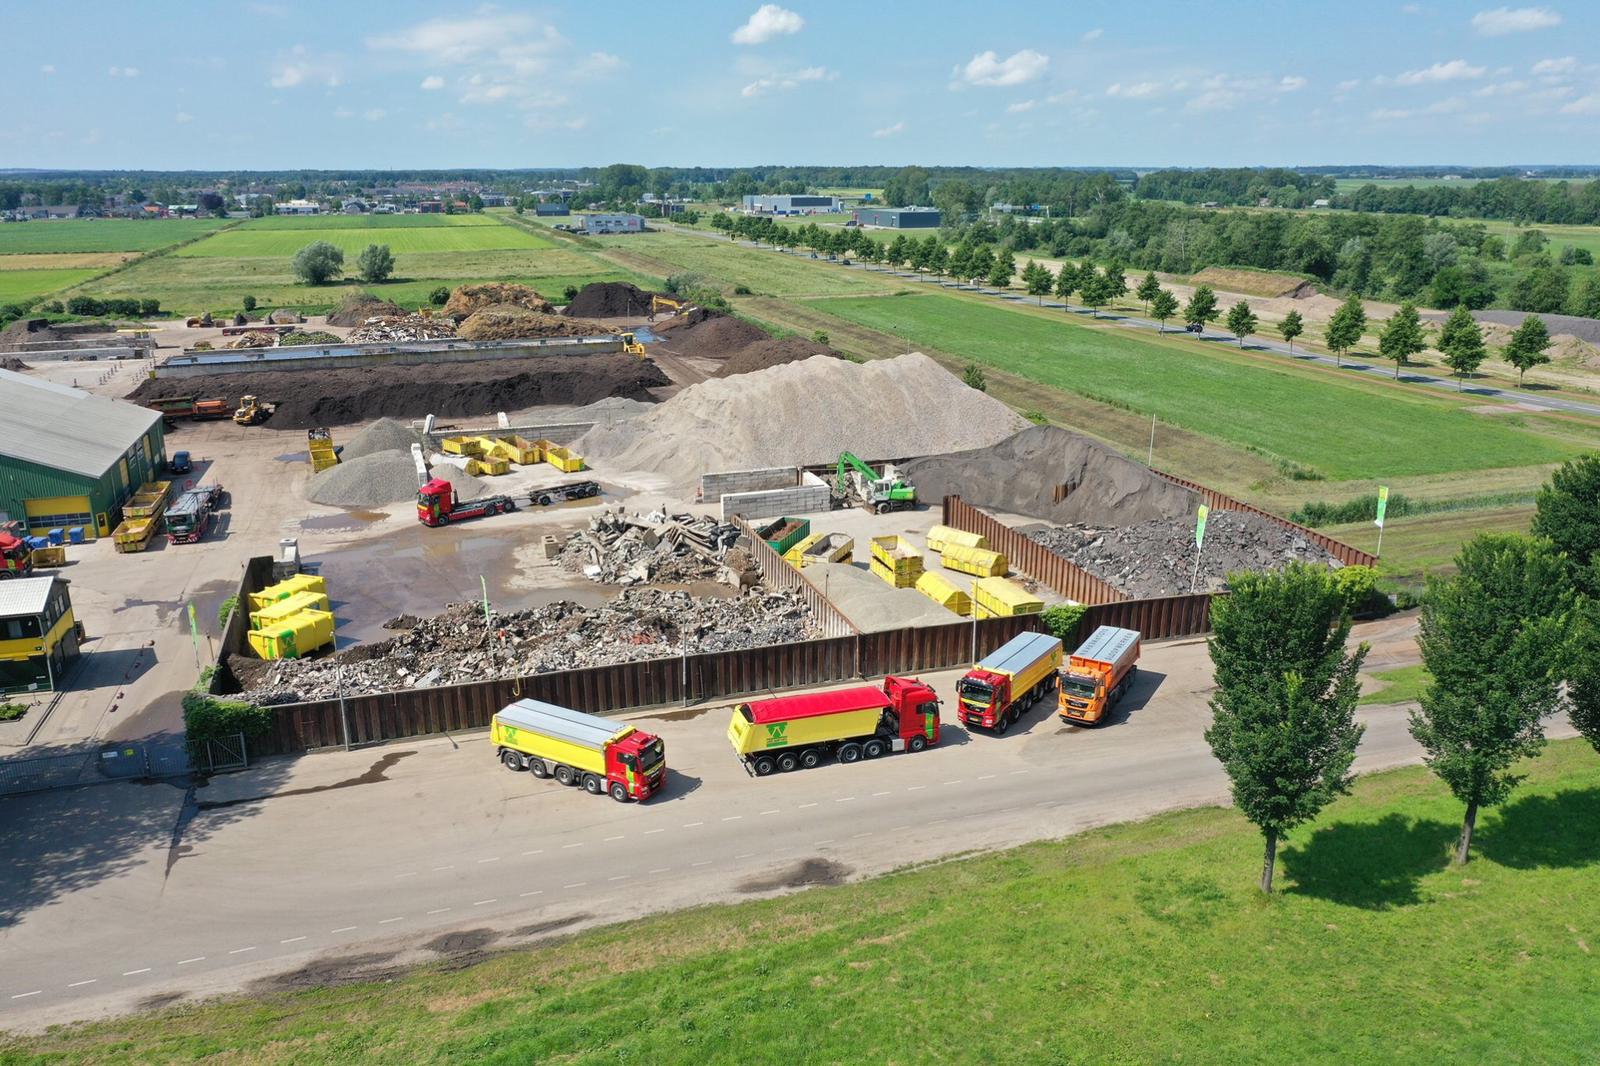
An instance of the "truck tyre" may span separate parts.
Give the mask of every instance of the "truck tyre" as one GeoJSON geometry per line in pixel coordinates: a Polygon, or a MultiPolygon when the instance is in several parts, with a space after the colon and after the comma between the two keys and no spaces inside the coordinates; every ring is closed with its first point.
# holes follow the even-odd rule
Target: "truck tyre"
{"type": "Polygon", "coordinates": [[[1004,735],[1009,728],[1011,716],[1011,710],[1009,709],[998,717],[993,731],[998,735],[1004,735]]]}
{"type": "Polygon", "coordinates": [[[516,511],[516,505],[514,500],[508,499],[503,505],[502,509],[504,513],[511,513],[516,511]]]}
{"type": "Polygon", "coordinates": [[[754,760],[753,767],[755,773],[758,777],[771,775],[777,767],[774,761],[770,756],[761,756],[754,760]]]}
{"type": "Polygon", "coordinates": [[[807,769],[812,769],[817,767],[822,762],[822,753],[813,747],[802,751],[799,755],[799,762],[801,767],[807,769]]]}
{"type": "Polygon", "coordinates": [[[610,795],[616,802],[623,803],[627,803],[630,797],[626,788],[622,783],[616,782],[611,785],[610,790],[610,795]]]}
{"type": "Polygon", "coordinates": [[[528,760],[528,769],[534,777],[541,779],[546,779],[550,777],[549,768],[542,758],[535,757],[528,760]]]}
{"type": "Polygon", "coordinates": [[[450,519],[449,515],[445,513],[441,513],[438,517],[438,522],[436,523],[440,526],[444,526],[449,524],[450,519]]]}
{"type": "Polygon", "coordinates": [[[908,747],[909,751],[915,753],[924,751],[928,743],[927,739],[921,735],[915,735],[908,742],[908,747]]]}
{"type": "Polygon", "coordinates": [[[551,497],[547,494],[540,494],[535,501],[539,506],[549,506],[551,503],[551,497]]]}
{"type": "Polygon", "coordinates": [[[880,757],[885,753],[886,747],[883,741],[878,739],[874,739],[866,742],[863,746],[863,756],[867,759],[875,759],[880,757]]]}
{"type": "Polygon", "coordinates": [[[506,768],[513,771],[521,771],[528,768],[520,754],[512,750],[506,749],[501,752],[501,761],[506,768]]]}
{"type": "Polygon", "coordinates": [[[885,513],[889,510],[889,503],[881,501],[874,505],[873,509],[875,514],[881,515],[885,513]]]}
{"type": "Polygon", "coordinates": [[[601,778],[593,774],[586,774],[583,778],[582,783],[585,790],[592,795],[597,795],[602,794],[605,790],[605,785],[601,778]]]}
{"type": "Polygon", "coordinates": [[[841,745],[838,751],[838,759],[840,763],[854,763],[862,758],[862,749],[860,745],[852,742],[841,745]]]}
{"type": "Polygon", "coordinates": [[[799,766],[799,760],[797,755],[793,752],[784,752],[777,757],[777,767],[780,772],[788,773],[797,770],[799,766]]]}
{"type": "Polygon", "coordinates": [[[555,768],[554,773],[555,779],[561,784],[565,786],[571,786],[577,783],[577,774],[572,768],[567,766],[558,764],[555,768]]]}

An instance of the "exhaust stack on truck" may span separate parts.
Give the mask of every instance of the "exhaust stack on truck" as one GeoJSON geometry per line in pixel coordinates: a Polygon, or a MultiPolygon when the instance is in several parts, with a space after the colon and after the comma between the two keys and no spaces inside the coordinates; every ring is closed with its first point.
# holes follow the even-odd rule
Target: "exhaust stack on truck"
{"type": "Polygon", "coordinates": [[[582,785],[591,795],[609,794],[615,801],[644,800],[660,791],[667,777],[663,740],[625,723],[531,699],[521,699],[505,707],[491,719],[491,740],[503,765],[512,770],[529,770],[536,778],[553,778],[563,785],[582,785]]]}
{"type": "Polygon", "coordinates": [[[939,742],[939,701],[933,690],[919,680],[888,676],[881,687],[867,686],[751,701],[734,707],[727,736],[748,771],[756,777],[818,766],[828,755],[835,755],[842,764],[901,751],[919,752],[939,742]]]}
{"type": "Polygon", "coordinates": [[[1126,692],[1136,674],[1141,635],[1138,631],[1101,625],[1073,652],[1062,675],[1058,705],[1059,716],[1065,723],[1098,725],[1109,710],[1126,692]]]}
{"type": "Polygon", "coordinates": [[[1020,634],[975,665],[956,685],[959,697],[958,718],[967,726],[982,726],[1002,735],[1030,707],[1054,687],[1062,658],[1061,640],[1048,634],[1030,632],[1020,634]]]}

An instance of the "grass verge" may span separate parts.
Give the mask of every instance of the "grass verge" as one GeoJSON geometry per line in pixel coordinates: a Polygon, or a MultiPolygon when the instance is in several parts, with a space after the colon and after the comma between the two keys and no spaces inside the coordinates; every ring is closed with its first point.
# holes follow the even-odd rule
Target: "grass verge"
{"type": "Polygon", "coordinates": [[[1375,672],[1370,676],[1383,684],[1380,688],[1363,692],[1358,701],[1360,705],[1390,705],[1417,701],[1425,685],[1431,681],[1431,676],[1423,665],[1418,664],[1384,671],[1375,672]]]}
{"type": "Polygon", "coordinates": [[[460,969],[444,964],[377,982],[230,1000],[0,1040],[0,1064],[200,1060],[306,1064],[373,1060],[438,1063],[1147,1062],[1383,1062],[1401,1052],[1408,1063],[1587,1062],[1600,1042],[1600,897],[1593,891],[1600,854],[1600,759],[1581,741],[1551,744],[1509,804],[1480,818],[1474,863],[1463,869],[1446,865],[1462,811],[1430,774],[1418,768],[1370,776],[1284,846],[1279,895],[1265,899],[1253,888],[1261,838],[1233,810],[1205,808],[784,898],[702,908],[602,929],[460,969]]]}

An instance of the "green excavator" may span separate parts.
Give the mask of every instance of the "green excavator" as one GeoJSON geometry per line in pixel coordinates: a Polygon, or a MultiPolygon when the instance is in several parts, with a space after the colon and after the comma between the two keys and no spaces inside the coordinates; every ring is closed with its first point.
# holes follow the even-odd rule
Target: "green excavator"
{"type": "Polygon", "coordinates": [[[885,464],[881,475],[852,453],[847,451],[840,454],[837,464],[834,493],[850,503],[858,504],[880,514],[890,511],[913,509],[917,503],[915,487],[903,481],[893,464],[885,464]]]}

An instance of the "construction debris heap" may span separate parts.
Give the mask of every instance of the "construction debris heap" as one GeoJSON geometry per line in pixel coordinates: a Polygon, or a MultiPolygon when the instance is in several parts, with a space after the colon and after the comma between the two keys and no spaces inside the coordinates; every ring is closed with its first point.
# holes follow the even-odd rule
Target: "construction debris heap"
{"type": "Polygon", "coordinates": [[[624,585],[689,582],[717,578],[737,587],[754,583],[757,572],[753,561],[745,550],[733,548],[741,532],[736,525],[719,523],[711,517],[686,514],[630,514],[618,508],[593,517],[587,529],[569,536],[559,556],[562,565],[599,583],[624,585]]]}

